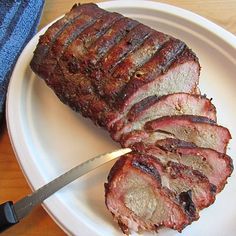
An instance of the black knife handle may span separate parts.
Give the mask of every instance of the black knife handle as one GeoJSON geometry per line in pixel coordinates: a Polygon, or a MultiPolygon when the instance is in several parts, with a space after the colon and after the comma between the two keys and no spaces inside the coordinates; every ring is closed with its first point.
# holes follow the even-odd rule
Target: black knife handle
{"type": "Polygon", "coordinates": [[[13,206],[13,202],[12,201],[8,201],[0,205],[0,233],[19,222],[19,220],[18,220],[13,206]]]}

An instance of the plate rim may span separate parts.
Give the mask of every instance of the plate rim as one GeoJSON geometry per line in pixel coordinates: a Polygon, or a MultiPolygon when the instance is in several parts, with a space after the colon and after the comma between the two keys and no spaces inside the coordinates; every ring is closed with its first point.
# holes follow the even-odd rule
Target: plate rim
{"type": "MultiPolygon", "coordinates": [[[[171,14],[177,17],[180,17],[190,22],[206,29],[235,48],[236,50],[236,36],[222,27],[207,19],[191,11],[175,6],[169,4],[150,1],[138,0],[132,1],[120,0],[118,1],[109,1],[97,3],[100,7],[105,9],[112,8],[124,7],[129,8],[141,8],[147,10],[156,10],[171,14]]],[[[12,111],[11,100],[11,91],[13,80],[10,80],[7,93],[6,102],[6,118],[7,128],[11,144],[18,163],[27,182],[33,191],[35,188],[33,185],[27,170],[30,167],[23,163],[19,153],[19,148],[17,147],[15,137],[13,133],[13,127],[11,115],[12,111]]],[[[42,205],[47,212],[50,216],[65,233],[70,234],[74,234],[77,227],[68,227],[69,222],[65,221],[65,218],[61,219],[61,218],[55,215],[55,209],[50,202],[61,201],[61,199],[54,195],[44,203],[42,205]]],[[[44,27],[31,39],[22,52],[16,64],[11,77],[15,77],[15,74],[20,65],[22,60],[28,49],[31,45],[35,45],[34,42],[39,35],[44,31],[55,21],[61,17],[51,22],[44,27]]],[[[83,235],[83,229],[81,229],[81,235],[83,235]]]]}

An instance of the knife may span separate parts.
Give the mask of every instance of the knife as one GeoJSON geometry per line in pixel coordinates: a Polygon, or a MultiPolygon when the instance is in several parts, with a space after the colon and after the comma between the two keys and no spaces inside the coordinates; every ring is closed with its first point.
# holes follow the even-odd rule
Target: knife
{"type": "Polygon", "coordinates": [[[8,201],[0,205],[0,233],[4,231],[10,227],[16,224],[23,218],[29,214],[35,206],[41,203],[51,195],[65,186],[75,180],[79,177],[112,160],[118,157],[127,153],[131,152],[131,149],[127,148],[123,148],[125,149],[121,149],[111,152],[112,153],[107,153],[97,156],[82,163],[63,174],[58,177],[47,184],[43,186],[29,195],[21,199],[14,204],[12,201],[8,201]]]}

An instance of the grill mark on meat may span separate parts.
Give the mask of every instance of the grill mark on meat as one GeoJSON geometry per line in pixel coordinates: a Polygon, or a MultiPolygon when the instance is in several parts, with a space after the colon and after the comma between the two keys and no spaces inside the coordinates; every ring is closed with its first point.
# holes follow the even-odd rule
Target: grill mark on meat
{"type": "Polygon", "coordinates": [[[173,38],[169,38],[171,39],[165,42],[161,49],[156,52],[152,58],[136,71],[129,81],[122,87],[121,91],[114,101],[115,101],[119,110],[123,110],[127,100],[132,96],[134,92],[141,88],[144,85],[154,80],[161,74],[164,74],[171,65],[177,58],[185,50],[186,46],[183,42],[173,38]],[[141,76],[137,76],[138,72],[141,76]]]}
{"type": "Polygon", "coordinates": [[[69,46],[66,52],[65,53],[63,60],[69,62],[73,61],[74,59],[77,64],[82,62],[82,56],[86,53],[87,53],[88,49],[98,38],[103,36],[114,24],[122,18],[124,18],[123,16],[117,13],[111,13],[113,14],[108,13],[108,14],[103,16],[95,22],[95,24],[89,27],[71,44],[69,46]]]}
{"type": "MultiPolygon", "coordinates": [[[[115,63],[110,55],[109,65],[115,65],[108,71],[112,74],[105,74],[105,77],[102,72],[99,77],[103,76],[102,85],[95,85],[101,88],[99,92],[106,100],[113,100],[115,96],[117,96],[121,91],[124,85],[129,81],[132,76],[139,77],[143,74],[139,72],[139,68],[153,57],[153,55],[159,51],[169,39],[170,37],[166,36],[166,38],[162,33],[156,32],[149,28],[147,28],[150,32],[140,45],[138,45],[136,49],[134,46],[134,50],[125,55],[122,60],[115,63]],[[141,61],[138,59],[134,60],[133,56],[137,56],[140,52],[146,53],[146,57],[141,57],[141,61]],[[149,49],[148,48],[152,51],[148,53],[144,51],[149,49]]],[[[103,70],[106,72],[108,68],[103,70]]],[[[98,82],[101,83],[101,80],[98,82]]],[[[125,44],[123,47],[125,48],[125,44]]],[[[103,66],[100,67],[104,68],[103,66]]]]}
{"type": "MultiPolygon", "coordinates": [[[[80,110],[82,105],[83,114],[87,114],[85,111],[89,106],[94,113],[94,119],[91,112],[87,116],[93,119],[94,122],[102,126],[108,126],[111,118],[112,120],[115,118],[116,112],[111,109],[109,105],[105,103],[95,91],[93,86],[89,81],[89,84],[85,83],[85,87],[81,88],[81,85],[79,88],[87,92],[88,96],[82,97],[78,89],[77,94],[78,98],[77,101],[81,104],[80,109],[76,108],[73,104],[74,110],[80,110]],[[84,99],[88,99],[88,97],[91,98],[93,97],[95,99],[90,99],[85,103],[84,99]],[[93,102],[96,101],[97,103],[93,102]]],[[[73,51],[73,48],[76,48],[78,42],[74,42],[69,45],[68,49],[62,57],[58,63],[60,67],[61,71],[63,71],[61,78],[63,80],[67,83],[70,83],[71,77],[74,73],[78,75],[78,81],[81,76],[79,73],[80,68],[80,64],[76,58],[80,56],[76,54],[76,50],[73,51]]],[[[121,19],[121,15],[117,14],[111,14],[108,16],[106,15],[101,17],[95,24],[89,27],[84,31],[80,34],[80,38],[83,37],[87,38],[89,33],[93,33],[93,28],[97,26],[103,27],[103,31],[99,30],[97,34],[95,34],[93,41],[100,37],[114,24],[121,19]],[[106,21],[106,23],[101,25],[100,21],[106,21]]],[[[91,80],[86,76],[82,74],[82,77],[86,77],[87,81],[91,80]]],[[[71,90],[68,90],[68,93],[71,93],[71,90]]],[[[73,100],[74,98],[70,99],[73,100]]]]}
{"type": "Polygon", "coordinates": [[[77,20],[74,24],[72,24],[66,28],[63,32],[56,40],[50,51],[48,56],[44,60],[41,67],[44,68],[40,71],[43,75],[43,77],[48,78],[53,72],[55,68],[57,63],[63,55],[68,46],[86,29],[95,23],[97,19],[108,13],[106,12],[94,12],[93,14],[91,15],[85,15],[77,20]],[[94,13],[97,13],[95,18],[93,16],[94,13]]]}
{"type": "Polygon", "coordinates": [[[153,31],[148,27],[142,24],[140,24],[135,27],[117,44],[112,48],[109,51],[105,58],[102,59],[99,65],[101,65],[102,69],[106,72],[108,72],[112,73],[116,66],[125,59],[127,55],[133,51],[142,44],[144,40],[150,36],[150,35],[153,31]]]}
{"type": "Polygon", "coordinates": [[[122,77],[126,77],[128,76],[132,73],[134,73],[137,68],[140,67],[150,59],[162,46],[170,37],[168,35],[162,34],[164,33],[154,31],[138,48],[131,54],[127,55],[127,56],[122,62],[117,65],[117,69],[116,67],[115,70],[112,75],[112,78],[117,78],[119,81],[122,77]]]}
{"type": "Polygon", "coordinates": [[[145,163],[140,160],[133,160],[132,162],[132,166],[134,166],[134,167],[139,169],[146,173],[150,174],[151,175],[159,182],[161,182],[161,177],[158,171],[153,166],[148,163],[145,163]]]}
{"type": "MultiPolygon", "coordinates": [[[[175,153],[177,157],[172,159],[164,155],[160,159],[150,152],[131,153],[123,164],[118,167],[125,171],[128,176],[122,176],[122,172],[117,171],[119,176],[114,176],[116,183],[115,190],[119,190],[119,184],[131,184],[130,195],[121,195],[109,202],[114,208],[108,208],[114,215],[123,231],[129,233],[130,223],[134,223],[137,230],[156,230],[163,225],[180,231],[188,224],[199,217],[198,210],[206,207],[213,203],[216,193],[222,190],[233,169],[232,159],[226,155],[210,154],[211,149],[207,148],[203,151],[194,144],[186,141],[196,141],[197,145],[205,147],[212,143],[216,146],[208,146],[221,152],[225,151],[228,142],[231,137],[229,132],[226,128],[216,125],[215,121],[202,116],[183,115],[177,114],[173,117],[153,118],[140,115],[136,117],[137,113],[143,113],[141,104],[147,106],[156,102],[163,95],[170,93],[184,92],[195,93],[200,69],[197,57],[184,43],[167,35],[162,34],[161,43],[157,40],[158,32],[133,20],[124,17],[117,13],[109,13],[99,8],[94,4],[88,4],[78,7],[74,6],[70,13],[51,28],[40,40],[32,61],[31,66],[46,82],[54,91],[61,101],[77,111],[81,112],[83,116],[91,118],[94,123],[106,128],[113,135],[111,126],[116,122],[121,126],[136,119],[140,126],[124,127],[125,134],[120,141],[123,146],[132,144],[139,140],[144,145],[152,144],[153,149],[159,147],[161,156],[165,151],[168,155],[175,153]],[[119,209],[115,205],[123,201],[126,207],[131,210],[132,216],[119,214],[119,209]],[[146,214],[156,220],[157,224],[150,223],[146,214]],[[141,60],[137,59],[140,52],[149,52],[147,56],[140,56],[141,60]],[[137,105],[133,114],[128,111],[135,104],[137,105]],[[184,155],[189,155],[185,160],[181,159],[184,155]],[[140,187],[138,178],[145,188],[140,187]],[[149,96],[144,103],[139,102],[149,96]],[[172,88],[161,90],[164,86],[172,88]],[[79,10],[73,16],[71,12],[79,10]],[[173,139],[179,137],[185,140],[173,139]],[[195,149],[192,155],[190,149],[195,149]],[[178,206],[183,210],[183,216],[178,206]],[[132,218],[137,213],[138,218],[132,218]],[[185,79],[190,76],[189,82],[185,79]],[[76,28],[77,23],[81,28],[76,28]],[[154,205],[159,203],[161,207],[154,205]],[[146,206],[152,208],[146,210],[146,206]]],[[[108,177],[108,182],[105,186],[107,199],[112,184],[108,177]]],[[[176,108],[181,107],[181,103],[175,102],[176,108]]],[[[114,191],[114,197],[118,196],[114,191]]]]}
{"type": "MultiPolygon", "coordinates": [[[[196,103],[203,102],[204,102],[204,105],[201,111],[204,114],[201,116],[209,117],[209,119],[217,121],[216,120],[216,110],[210,99],[207,99],[206,96],[196,95],[192,94],[192,95],[184,93],[177,93],[173,94],[170,94],[159,97],[155,95],[151,96],[148,97],[139,102],[132,106],[127,115],[127,119],[129,122],[133,122],[139,119],[141,114],[148,111],[148,109],[152,108],[152,106],[158,104],[158,102],[164,101],[170,98],[174,98],[173,102],[174,102],[176,110],[178,110],[181,112],[183,106],[182,104],[185,100],[185,104],[189,104],[187,103],[192,100],[189,99],[196,99],[196,103]],[[183,101],[182,102],[182,97],[184,97],[183,101]],[[177,101],[177,96],[179,96],[179,97],[177,101]]],[[[187,114],[189,113],[185,113],[183,110],[183,114],[187,114]]],[[[197,115],[195,113],[191,115],[197,115]]]]}
{"type": "Polygon", "coordinates": [[[129,122],[133,122],[137,116],[137,114],[138,114],[144,110],[145,110],[150,107],[157,102],[162,98],[166,96],[166,95],[159,97],[157,95],[153,95],[146,98],[132,106],[132,107],[129,111],[127,115],[127,118],[129,122]]]}
{"type": "Polygon", "coordinates": [[[212,124],[216,124],[216,123],[215,121],[208,118],[207,117],[191,115],[181,115],[180,118],[182,119],[186,119],[186,118],[191,120],[192,122],[207,123],[212,124]]]}
{"type": "Polygon", "coordinates": [[[170,138],[168,138],[161,140],[157,140],[154,145],[161,149],[165,151],[167,151],[171,152],[175,151],[179,148],[183,147],[186,148],[190,148],[197,147],[194,143],[190,142],[187,142],[182,140],[170,138]]]}
{"type": "Polygon", "coordinates": [[[95,66],[98,62],[100,60],[107,54],[110,49],[120,41],[124,37],[135,27],[139,24],[138,22],[131,19],[125,17],[119,20],[113,25],[108,30],[103,36],[99,38],[88,48],[88,53],[83,57],[88,59],[85,63],[86,65],[95,66]]]}
{"type": "MultiPolygon", "coordinates": [[[[51,26],[48,29],[44,35],[40,37],[39,42],[39,44],[35,51],[34,56],[34,60],[31,61],[31,66],[36,69],[37,71],[43,59],[47,54],[51,47],[55,42],[56,40],[68,26],[72,25],[82,14],[86,14],[87,11],[90,12],[95,8],[95,9],[99,9],[96,4],[90,3],[88,4],[84,4],[83,6],[79,7],[75,4],[69,13],[65,14],[66,15],[57,21],[51,26]]],[[[103,12],[105,10],[101,9],[99,11],[103,12]]]]}
{"type": "MultiPolygon", "coordinates": [[[[148,132],[159,131],[163,132],[164,131],[160,129],[156,129],[151,125],[154,124],[154,126],[156,121],[161,122],[166,120],[167,119],[172,119],[172,117],[178,118],[178,120],[189,120],[191,122],[203,123],[214,124],[212,125],[216,124],[216,122],[206,117],[189,115],[178,115],[174,116],[164,116],[160,118],[150,121],[148,121],[145,125],[145,130],[148,132]]],[[[169,133],[166,131],[165,131],[165,132],[169,133]]]]}

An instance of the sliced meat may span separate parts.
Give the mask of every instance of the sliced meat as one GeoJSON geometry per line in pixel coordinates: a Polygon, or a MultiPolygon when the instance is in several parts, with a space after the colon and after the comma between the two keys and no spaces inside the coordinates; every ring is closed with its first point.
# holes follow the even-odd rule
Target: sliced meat
{"type": "Polygon", "coordinates": [[[154,96],[147,97],[147,98],[136,104],[131,108],[126,117],[123,118],[115,123],[111,132],[113,136],[114,140],[119,140],[122,134],[135,130],[139,130],[143,128],[144,124],[149,121],[159,118],[163,116],[184,115],[184,114],[191,115],[203,116],[215,121],[216,121],[216,110],[214,106],[211,101],[204,96],[187,94],[188,93],[174,93],[176,94],[171,94],[160,97],[154,96]]]}
{"type": "MultiPolygon", "coordinates": [[[[194,171],[187,167],[170,161],[165,167],[159,162],[157,158],[147,155],[138,154],[133,152],[121,158],[114,166],[109,175],[108,182],[106,185],[106,203],[109,210],[120,220],[130,218],[129,220],[133,221],[141,225],[140,221],[144,221],[147,225],[154,224],[158,226],[164,225],[164,226],[172,228],[173,221],[169,226],[164,223],[160,223],[160,220],[169,219],[170,215],[164,199],[157,193],[168,189],[169,198],[175,201],[180,205],[185,208],[185,212],[188,216],[190,222],[199,218],[197,209],[201,209],[213,203],[215,198],[214,186],[210,184],[207,178],[196,171],[194,171]],[[125,211],[128,215],[123,214],[125,211]],[[171,197],[175,195],[175,199],[171,197]]],[[[126,221],[121,224],[128,226],[126,221]]],[[[169,210],[173,210],[173,206],[169,210]]]]}
{"type": "MultiPolygon", "coordinates": [[[[146,167],[146,170],[135,166],[132,162],[132,155],[127,155],[120,158],[112,168],[108,177],[108,183],[105,184],[105,200],[107,208],[112,214],[114,218],[118,223],[124,233],[128,234],[132,231],[157,231],[158,228],[162,226],[175,229],[181,232],[184,227],[190,223],[190,218],[183,207],[178,201],[173,193],[162,187],[159,173],[154,169],[146,167]]],[[[189,213],[195,215],[195,208],[191,203],[191,199],[187,202],[190,202],[189,213]]]]}
{"type": "MultiPolygon", "coordinates": [[[[131,106],[148,96],[155,95],[161,96],[165,94],[178,92],[195,93],[197,88],[200,68],[198,60],[194,53],[181,41],[170,36],[156,31],[134,20],[122,16],[116,13],[112,13],[102,10],[93,4],[89,5],[75,5],[72,12],[78,12],[79,18],[75,15],[71,16],[70,23],[66,24],[67,20],[62,18],[60,24],[55,25],[56,31],[61,33],[52,34],[54,25],[45,33],[45,40],[40,40],[39,45],[35,51],[31,64],[31,68],[46,81],[48,85],[52,88],[62,101],[69,105],[73,103],[73,109],[76,102],[81,100],[81,92],[78,87],[78,92],[70,91],[71,87],[64,84],[73,80],[84,78],[90,81],[88,91],[93,91],[88,95],[94,98],[94,104],[102,104],[108,114],[104,113],[99,115],[95,114],[93,120],[96,124],[102,124],[109,130],[112,126],[122,115],[127,113],[131,106]],[[48,45],[44,46],[44,42],[51,40],[48,45]],[[104,120],[109,121],[104,125],[104,120]],[[64,25],[62,28],[57,25],[64,25]],[[45,49],[39,50],[40,47],[45,49]]],[[[68,18],[68,14],[64,17],[68,18]]]]}
{"type": "Polygon", "coordinates": [[[199,61],[195,54],[184,42],[169,35],[157,31],[136,21],[116,13],[109,12],[99,8],[94,4],[74,5],[71,11],[47,29],[45,34],[41,36],[30,65],[34,72],[42,78],[50,86],[61,101],[110,132],[111,136],[123,146],[134,146],[135,151],[120,158],[111,170],[105,188],[106,205],[118,222],[123,232],[128,234],[131,230],[138,231],[155,231],[162,226],[180,231],[187,225],[199,218],[199,211],[213,203],[215,199],[215,193],[221,191],[232,171],[232,160],[225,154],[227,143],[231,137],[229,131],[225,128],[216,124],[216,114],[215,109],[210,100],[199,95],[198,85],[200,70],[199,61]],[[141,140],[142,145],[136,147],[141,140]]]}
{"type": "Polygon", "coordinates": [[[216,186],[217,192],[220,192],[224,187],[227,182],[227,178],[232,174],[233,168],[232,159],[228,155],[220,153],[214,150],[207,148],[199,148],[185,142],[174,141],[172,140],[166,143],[163,139],[159,144],[158,142],[159,147],[152,145],[147,145],[140,143],[135,144],[132,148],[141,153],[145,153],[156,157],[165,165],[170,161],[179,163],[190,167],[204,174],[208,178],[210,182],[216,186]]]}
{"type": "Polygon", "coordinates": [[[123,146],[127,147],[137,142],[143,141],[145,143],[154,143],[158,140],[169,138],[179,139],[187,142],[191,142],[195,144],[200,147],[210,148],[225,154],[227,145],[231,137],[230,133],[227,128],[217,125],[214,121],[210,120],[205,117],[186,115],[181,116],[168,116],[157,119],[146,123],[142,132],[138,131],[139,135],[135,135],[136,131],[123,135],[121,142],[123,146]],[[131,137],[134,136],[135,138],[131,137]]]}

